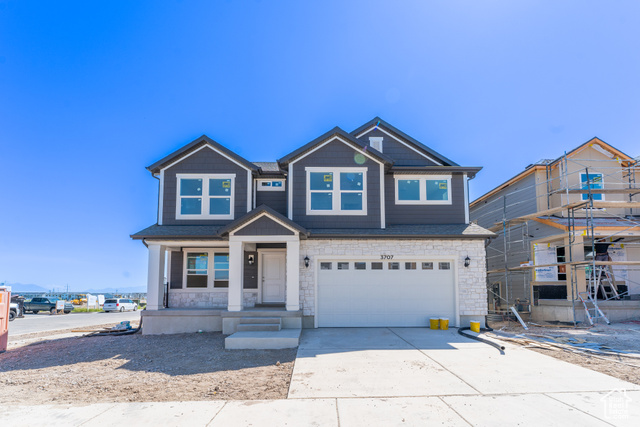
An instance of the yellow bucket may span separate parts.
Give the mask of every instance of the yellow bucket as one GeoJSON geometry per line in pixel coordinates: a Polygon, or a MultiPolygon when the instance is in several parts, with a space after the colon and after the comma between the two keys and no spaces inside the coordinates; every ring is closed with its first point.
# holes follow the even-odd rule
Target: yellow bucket
{"type": "Polygon", "coordinates": [[[449,320],[448,318],[440,318],[439,321],[441,330],[448,330],[449,320]]]}
{"type": "Polygon", "coordinates": [[[480,332],[480,322],[478,321],[470,321],[470,327],[471,331],[478,333],[480,332]]]}
{"type": "Polygon", "coordinates": [[[437,330],[439,327],[439,318],[430,318],[430,329],[435,330],[437,330]]]}

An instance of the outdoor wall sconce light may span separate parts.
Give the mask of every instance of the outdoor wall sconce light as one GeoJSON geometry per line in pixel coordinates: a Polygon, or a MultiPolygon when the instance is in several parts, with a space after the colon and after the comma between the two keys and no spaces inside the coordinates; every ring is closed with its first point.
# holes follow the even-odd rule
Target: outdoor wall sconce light
{"type": "Polygon", "coordinates": [[[464,261],[464,267],[469,267],[471,259],[467,256],[464,261]]]}
{"type": "Polygon", "coordinates": [[[248,255],[248,263],[249,265],[253,265],[255,261],[254,256],[255,255],[248,255]]]}
{"type": "Polygon", "coordinates": [[[309,266],[310,260],[308,256],[305,256],[304,261],[305,268],[308,268],[309,266]]]}

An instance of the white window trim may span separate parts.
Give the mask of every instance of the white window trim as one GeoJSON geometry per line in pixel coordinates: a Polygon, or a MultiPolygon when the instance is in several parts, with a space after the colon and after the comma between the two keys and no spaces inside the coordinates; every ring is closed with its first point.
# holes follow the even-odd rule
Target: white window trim
{"type": "Polygon", "coordinates": [[[395,199],[395,205],[452,205],[451,175],[394,175],[395,199]],[[447,180],[448,200],[426,200],[426,180],[447,180]],[[419,200],[399,200],[398,196],[399,194],[398,188],[399,180],[419,180],[419,200]]]}
{"type": "Polygon", "coordinates": [[[183,261],[182,284],[182,288],[178,289],[170,289],[170,292],[178,291],[189,292],[228,292],[228,288],[215,288],[214,285],[215,276],[214,259],[215,254],[220,253],[225,253],[229,254],[230,252],[228,247],[221,248],[183,248],[183,261]],[[207,253],[208,258],[207,279],[207,288],[191,288],[187,287],[187,257],[188,253],[207,253]]]}
{"type": "Polygon", "coordinates": [[[321,215],[342,216],[363,216],[367,215],[367,167],[354,168],[350,167],[306,167],[306,214],[313,216],[321,215]],[[313,190],[320,192],[332,192],[332,210],[311,210],[310,172],[322,172],[333,173],[334,178],[333,189],[328,191],[313,190]],[[344,210],[340,209],[340,196],[341,192],[340,185],[340,174],[346,172],[363,173],[363,187],[361,191],[354,190],[344,191],[349,192],[362,192],[362,199],[363,209],[358,211],[354,210],[344,210]]]}
{"type": "MultiPolygon", "coordinates": [[[[597,173],[589,173],[589,177],[591,178],[593,176],[599,175],[601,179],[601,186],[603,190],[604,188],[604,174],[595,172],[597,173]]],[[[583,177],[586,178],[587,173],[580,173],[580,189],[584,189],[584,186],[583,177]]],[[[588,196],[590,195],[587,193],[580,193],[581,198],[580,196],[581,201],[587,201],[589,200],[588,196]]],[[[595,198],[594,201],[605,201],[605,194],[603,193],[593,193],[592,195],[598,194],[601,195],[601,199],[597,200],[595,198]]]]}
{"type": "Polygon", "coordinates": [[[285,179],[256,179],[256,190],[259,191],[285,191],[286,189],[285,184],[285,179]],[[267,187],[262,187],[261,183],[264,182],[277,182],[275,181],[283,183],[281,187],[275,187],[271,186],[267,187]]]}
{"type": "Polygon", "coordinates": [[[195,219],[199,220],[204,219],[234,219],[235,197],[235,182],[236,174],[176,174],[176,219],[195,219]],[[209,179],[231,179],[230,204],[230,214],[226,215],[215,215],[209,214],[209,198],[214,196],[209,196],[209,179]],[[181,197],[180,193],[181,179],[202,179],[203,183],[202,194],[202,214],[182,214],[180,210],[181,208],[181,197]]]}

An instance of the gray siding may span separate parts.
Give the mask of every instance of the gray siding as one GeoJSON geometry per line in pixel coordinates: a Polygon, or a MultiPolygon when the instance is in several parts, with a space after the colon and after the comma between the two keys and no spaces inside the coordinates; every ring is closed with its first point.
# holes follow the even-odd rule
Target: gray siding
{"type": "Polygon", "coordinates": [[[533,173],[528,176],[496,193],[488,199],[470,208],[470,221],[476,221],[482,227],[488,228],[503,221],[504,203],[503,196],[506,196],[506,215],[507,219],[513,218],[537,212],[535,184],[535,177],[533,173]]]}
{"type": "Polygon", "coordinates": [[[256,191],[256,207],[257,207],[263,204],[273,209],[277,212],[287,217],[287,191],[256,191]]]}
{"type": "Polygon", "coordinates": [[[266,236],[279,235],[293,235],[294,233],[289,229],[267,217],[263,216],[235,232],[236,235],[253,236],[258,236],[262,235],[266,236]]]}
{"type": "Polygon", "coordinates": [[[383,137],[383,153],[392,158],[397,166],[432,166],[437,164],[403,144],[378,129],[369,132],[359,138],[360,141],[368,145],[369,143],[369,137],[383,137]]]}
{"type": "Polygon", "coordinates": [[[464,189],[464,180],[462,175],[453,173],[451,181],[451,191],[452,203],[449,205],[395,205],[395,179],[393,175],[385,175],[385,181],[386,213],[386,222],[388,225],[401,224],[452,224],[465,222],[464,189]]]}
{"type": "Polygon", "coordinates": [[[293,168],[293,221],[307,228],[332,228],[336,227],[355,228],[380,228],[380,168],[378,163],[366,157],[365,163],[361,165],[355,163],[354,156],[359,152],[339,141],[334,141],[294,163],[293,168]],[[327,215],[320,215],[306,216],[306,167],[323,167],[367,167],[367,216],[353,216],[341,215],[337,216],[327,215]]]}
{"type": "Polygon", "coordinates": [[[258,282],[257,278],[258,274],[258,252],[250,252],[244,251],[244,274],[243,289],[258,289],[258,282]],[[248,264],[248,259],[249,255],[253,255],[254,259],[253,265],[248,264]]]}
{"type": "Polygon", "coordinates": [[[247,170],[241,167],[209,148],[204,148],[164,171],[163,224],[168,225],[223,225],[228,223],[232,220],[176,220],[176,196],[177,187],[176,174],[181,173],[206,174],[222,173],[227,174],[232,173],[236,174],[235,181],[235,190],[234,194],[235,204],[234,209],[235,219],[247,213],[247,170]]]}
{"type": "Polygon", "coordinates": [[[169,281],[170,289],[182,289],[183,267],[183,253],[180,251],[170,251],[170,276],[169,281]]]}

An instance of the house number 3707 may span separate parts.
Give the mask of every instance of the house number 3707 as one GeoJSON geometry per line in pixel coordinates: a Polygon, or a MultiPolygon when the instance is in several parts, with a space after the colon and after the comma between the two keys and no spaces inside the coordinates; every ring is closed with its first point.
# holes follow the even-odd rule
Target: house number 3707
{"type": "Polygon", "coordinates": [[[380,259],[385,260],[390,260],[394,258],[394,255],[380,255],[380,259]]]}

